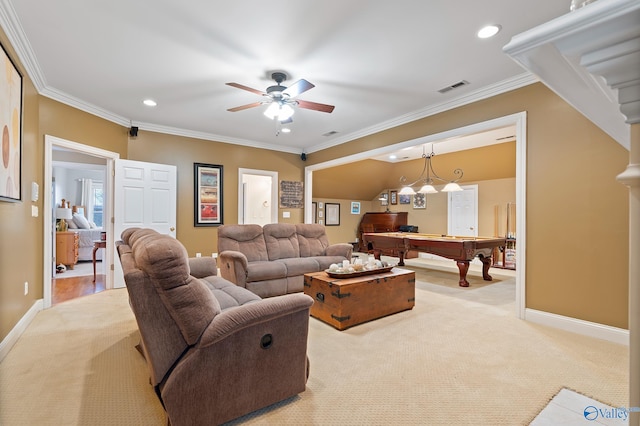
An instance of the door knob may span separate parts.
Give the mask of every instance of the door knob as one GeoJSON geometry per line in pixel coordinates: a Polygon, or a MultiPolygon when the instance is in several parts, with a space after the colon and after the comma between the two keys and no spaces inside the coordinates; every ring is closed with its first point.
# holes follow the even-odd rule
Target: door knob
{"type": "Polygon", "coordinates": [[[172,232],[175,231],[175,227],[170,227],[170,231],[172,232]]]}

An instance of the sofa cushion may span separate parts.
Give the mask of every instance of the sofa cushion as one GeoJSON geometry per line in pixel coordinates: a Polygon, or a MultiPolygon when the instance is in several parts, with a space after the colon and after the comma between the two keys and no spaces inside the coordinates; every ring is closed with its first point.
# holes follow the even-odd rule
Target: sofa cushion
{"type": "Polygon", "coordinates": [[[319,224],[295,224],[298,239],[301,257],[320,256],[325,255],[325,250],[329,245],[329,241],[324,226],[319,224]]]}
{"type": "Polygon", "coordinates": [[[275,260],[289,258],[296,258],[300,257],[300,252],[296,230],[296,226],[292,224],[265,224],[263,230],[269,260],[275,260]]]}
{"type": "Polygon", "coordinates": [[[247,282],[251,282],[284,278],[287,276],[287,269],[285,264],[269,261],[260,261],[256,262],[250,262],[247,266],[247,282]]]}
{"type": "Polygon", "coordinates": [[[287,277],[302,275],[306,273],[314,272],[318,272],[320,270],[318,261],[314,258],[290,258],[286,259],[281,259],[274,261],[286,265],[286,273],[287,277]]]}
{"type": "Polygon", "coordinates": [[[221,225],[218,229],[218,252],[228,251],[227,250],[240,252],[244,254],[249,262],[260,261],[265,261],[270,260],[268,256],[262,226],[253,224],[245,224],[243,225],[221,225]]]}
{"type": "Polygon", "coordinates": [[[330,265],[335,263],[336,264],[342,264],[343,260],[346,258],[342,256],[316,256],[310,258],[313,259],[319,264],[319,270],[323,271],[324,270],[329,269],[330,265]]]}
{"type": "Polygon", "coordinates": [[[239,287],[220,277],[216,276],[207,276],[202,279],[212,292],[219,303],[222,311],[231,308],[241,306],[248,303],[252,303],[261,300],[261,298],[253,293],[241,287],[239,287]]]}

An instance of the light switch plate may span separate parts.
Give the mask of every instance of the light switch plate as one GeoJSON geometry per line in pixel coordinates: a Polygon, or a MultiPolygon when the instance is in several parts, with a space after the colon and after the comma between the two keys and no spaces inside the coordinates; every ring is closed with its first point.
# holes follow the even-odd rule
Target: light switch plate
{"type": "Polygon", "coordinates": [[[36,182],[32,182],[31,187],[31,201],[36,202],[34,201],[38,201],[39,195],[39,186],[36,182]]]}

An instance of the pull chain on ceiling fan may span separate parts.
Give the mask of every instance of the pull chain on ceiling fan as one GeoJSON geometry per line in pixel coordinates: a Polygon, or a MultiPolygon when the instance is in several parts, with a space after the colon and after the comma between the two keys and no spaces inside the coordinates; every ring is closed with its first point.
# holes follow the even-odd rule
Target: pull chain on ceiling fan
{"type": "Polygon", "coordinates": [[[292,116],[295,112],[294,107],[298,107],[322,112],[331,113],[335,107],[331,105],[324,104],[301,100],[292,99],[316,86],[304,79],[299,80],[287,87],[282,85],[282,82],[286,80],[286,74],[279,72],[274,72],[271,76],[277,85],[269,86],[264,92],[238,83],[226,83],[227,85],[254,93],[268,98],[268,99],[228,109],[227,111],[236,112],[266,104],[270,105],[263,113],[271,119],[277,120],[283,124],[292,122],[292,116]]]}

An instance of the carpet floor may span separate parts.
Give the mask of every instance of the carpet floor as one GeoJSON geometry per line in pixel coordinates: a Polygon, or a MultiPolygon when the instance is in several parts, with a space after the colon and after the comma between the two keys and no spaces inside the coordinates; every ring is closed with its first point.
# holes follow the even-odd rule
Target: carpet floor
{"type": "MultiPolygon", "coordinates": [[[[471,287],[464,289],[458,287],[455,273],[414,268],[416,272],[416,308],[350,328],[341,332],[313,318],[310,322],[308,353],[312,365],[306,391],[295,397],[238,419],[231,424],[264,425],[278,424],[303,425],[528,425],[561,389],[569,388],[613,406],[626,406],[628,401],[628,347],[530,323],[515,318],[515,278],[495,276],[490,286],[479,277],[469,276],[471,287]]],[[[138,340],[137,328],[128,304],[126,289],[118,289],[79,298],[40,312],[0,365],[0,424],[7,426],[24,425],[161,425],[165,422],[162,408],[149,384],[144,361],[134,347],[138,340]]]]}

